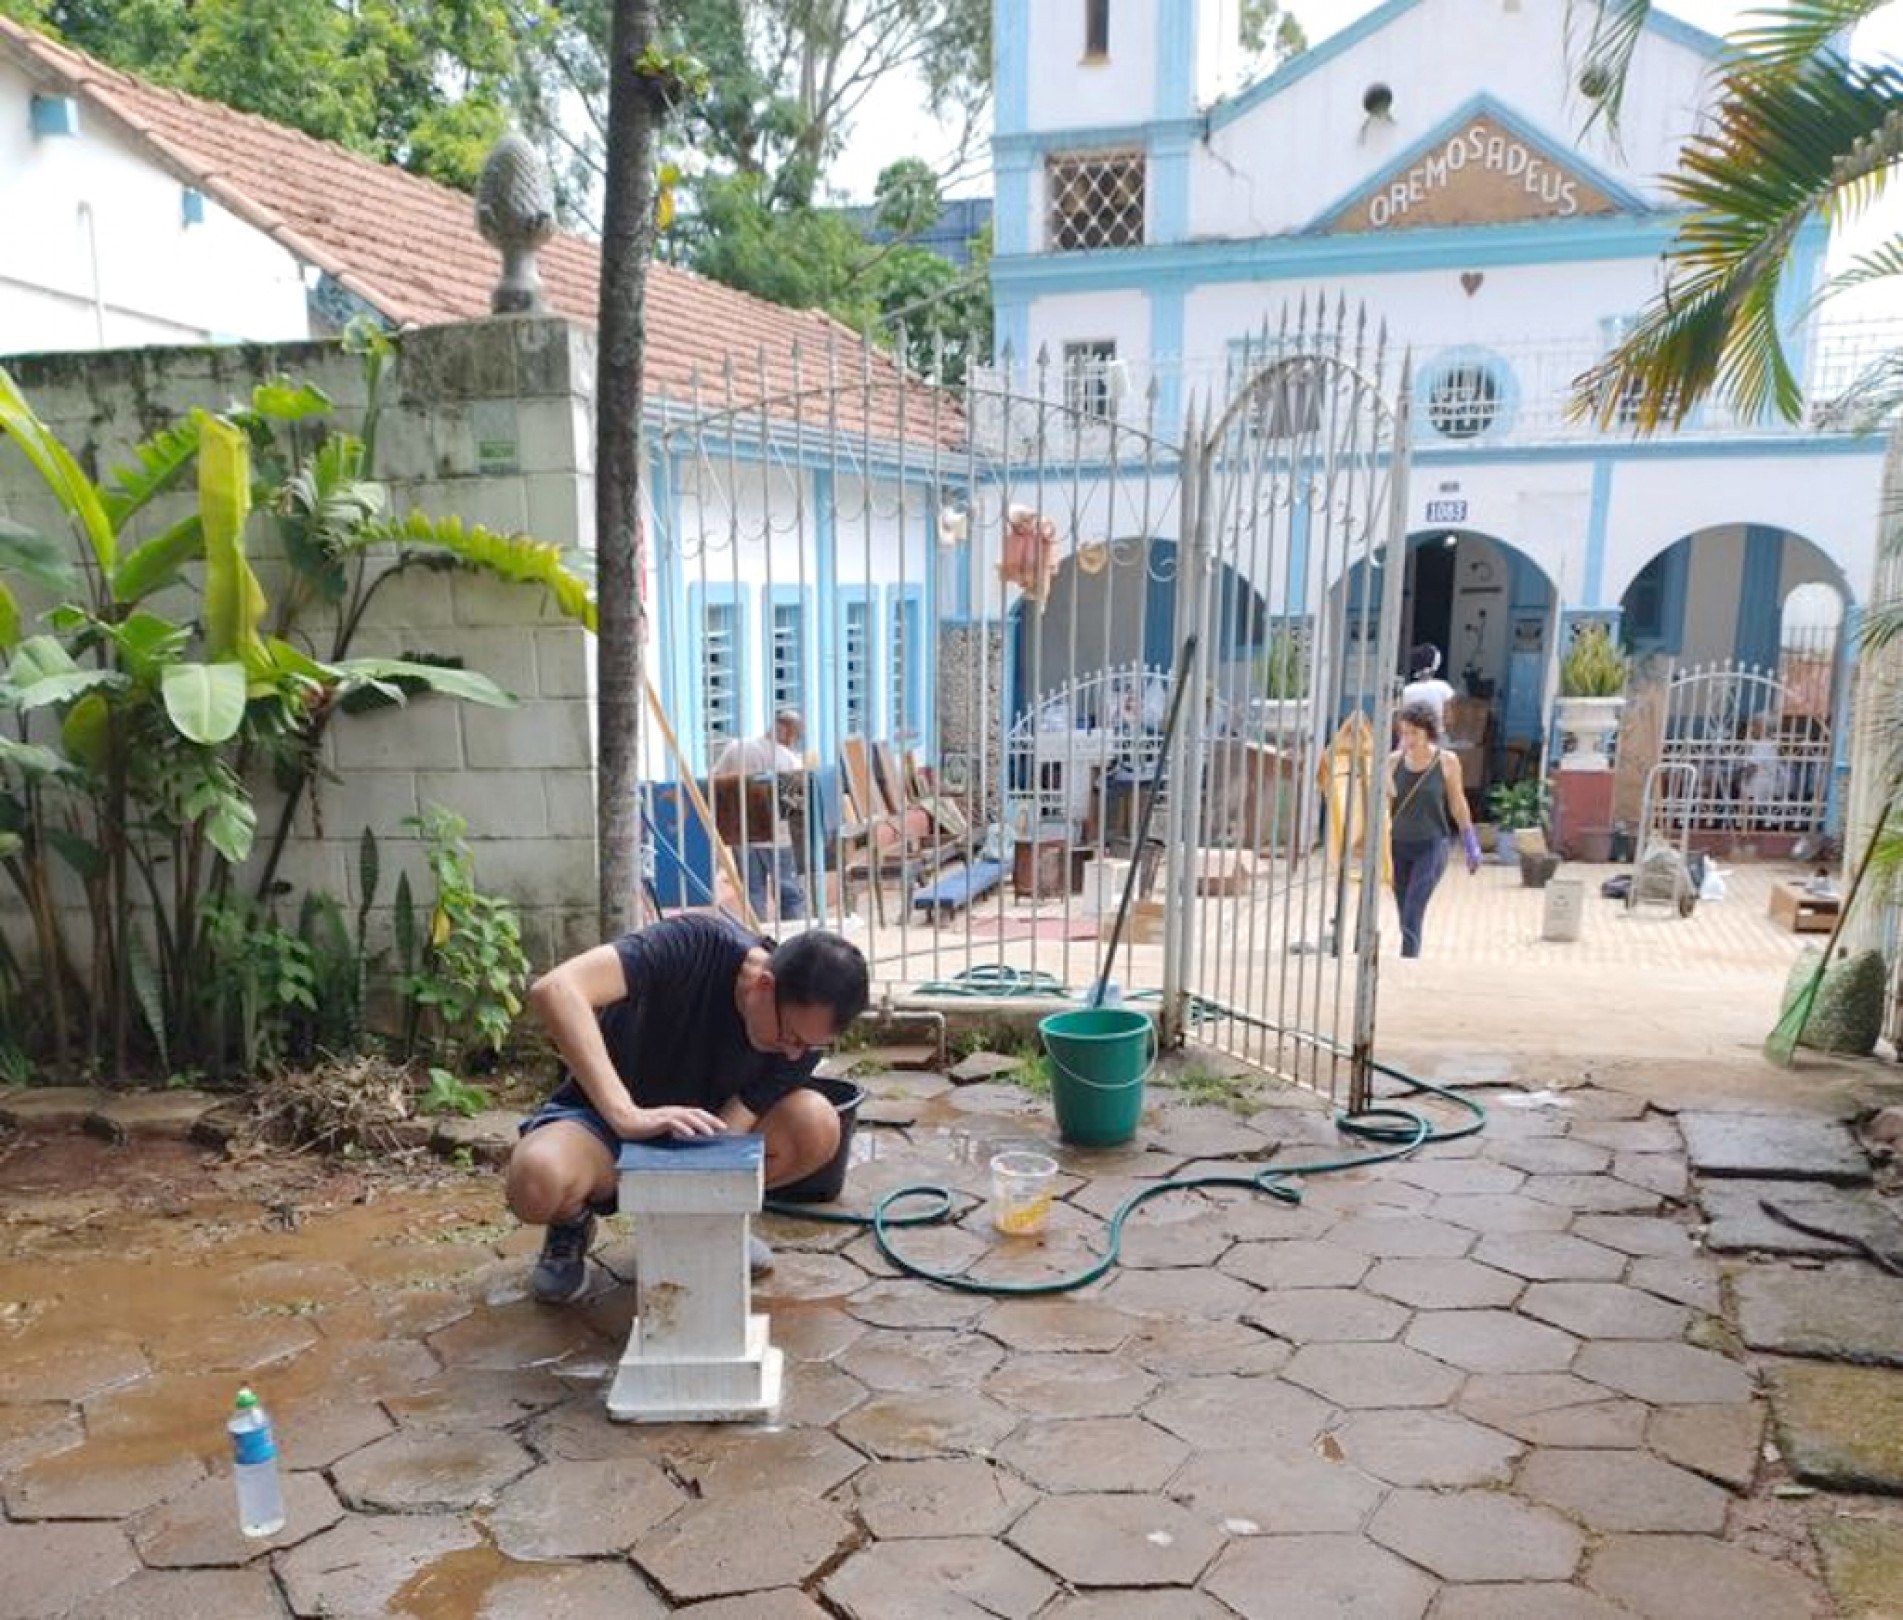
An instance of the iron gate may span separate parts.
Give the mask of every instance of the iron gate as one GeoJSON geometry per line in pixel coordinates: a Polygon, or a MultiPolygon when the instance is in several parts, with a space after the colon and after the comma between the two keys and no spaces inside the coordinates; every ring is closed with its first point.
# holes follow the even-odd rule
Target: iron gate
{"type": "Polygon", "coordinates": [[[1669,684],[1660,763],[1690,767],[1697,781],[1694,796],[1684,809],[1690,831],[1733,838],[1787,841],[1823,830],[1834,759],[1830,722],[1832,699],[1827,681],[1821,697],[1799,693],[1774,670],[1744,663],[1722,662],[1673,669],[1669,684]]]}
{"type": "Polygon", "coordinates": [[[661,733],[647,756],[656,897],[665,906],[723,903],[740,910],[751,877],[771,928],[782,892],[860,943],[894,996],[1081,992],[1095,977],[1126,880],[1136,895],[1110,973],[1126,996],[1159,999],[1166,1038],[1189,1034],[1339,1100],[1365,1100],[1373,1027],[1383,796],[1378,789],[1396,664],[1403,508],[1406,372],[1387,385],[1383,339],[1357,314],[1315,306],[1244,344],[1209,373],[1137,369],[1083,351],[973,371],[961,387],[928,386],[873,350],[759,362],[664,408],[651,515],[650,604],[661,733]],[[746,742],[789,707],[804,716],[804,770],[746,742]],[[1175,746],[1163,750],[1163,712],[1174,682],[1189,682],[1175,746]]]}

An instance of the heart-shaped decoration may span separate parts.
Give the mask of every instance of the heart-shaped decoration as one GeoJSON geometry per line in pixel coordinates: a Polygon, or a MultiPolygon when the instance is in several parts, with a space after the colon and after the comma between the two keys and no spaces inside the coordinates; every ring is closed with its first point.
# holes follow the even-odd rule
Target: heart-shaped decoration
{"type": "Polygon", "coordinates": [[[1480,272],[1463,272],[1460,281],[1464,291],[1470,297],[1476,293],[1484,282],[1484,274],[1480,272]]]}

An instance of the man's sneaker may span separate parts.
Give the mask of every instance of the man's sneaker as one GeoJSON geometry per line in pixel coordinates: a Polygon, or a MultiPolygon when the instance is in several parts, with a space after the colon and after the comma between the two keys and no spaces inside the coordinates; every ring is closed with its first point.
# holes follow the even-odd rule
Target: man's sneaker
{"type": "Polygon", "coordinates": [[[543,1248],[531,1274],[531,1290],[536,1300],[549,1304],[565,1304],[579,1298],[587,1289],[587,1254],[594,1236],[595,1218],[591,1212],[575,1222],[552,1223],[548,1226],[543,1248]]]}
{"type": "Polygon", "coordinates": [[[774,1267],[774,1255],[770,1247],[761,1239],[750,1232],[747,1241],[750,1274],[757,1278],[770,1273],[774,1267]]]}

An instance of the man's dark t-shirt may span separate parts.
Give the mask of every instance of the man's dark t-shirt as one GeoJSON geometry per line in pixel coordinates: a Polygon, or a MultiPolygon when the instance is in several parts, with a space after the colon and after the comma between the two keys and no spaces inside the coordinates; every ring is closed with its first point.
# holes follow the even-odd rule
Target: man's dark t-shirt
{"type": "MultiPolygon", "coordinates": [[[[723,919],[694,913],[665,920],[614,941],[627,982],[627,997],[600,1010],[598,1021],[613,1065],[640,1107],[693,1106],[716,1112],[733,1096],[757,1116],[811,1078],[820,1056],[814,1052],[796,1060],[758,1051],[749,1043],[733,991],[747,952],[764,942],[723,919]]],[[[566,1077],[554,1100],[586,1105],[587,1099],[573,1078],[566,1077]]]]}

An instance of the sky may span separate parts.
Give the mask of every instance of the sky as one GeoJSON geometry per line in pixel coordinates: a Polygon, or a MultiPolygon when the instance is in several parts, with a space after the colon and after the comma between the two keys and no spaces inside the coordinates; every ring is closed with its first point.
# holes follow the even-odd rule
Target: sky
{"type": "MultiPolygon", "coordinates": [[[[867,200],[880,169],[898,155],[916,154],[937,165],[950,156],[954,134],[936,125],[924,110],[922,94],[917,84],[897,77],[873,91],[856,122],[860,137],[852,140],[831,179],[853,199],[867,200]]],[[[1834,239],[1832,261],[1837,264],[1903,231],[1903,186],[1892,196],[1834,239]]],[[[1374,8],[1376,0],[1287,0],[1314,46],[1374,8]]],[[[1766,0],[1672,0],[1663,8],[1705,30],[1723,35],[1751,11],[1765,9],[1766,0]]],[[[1858,53],[1903,58],[1903,4],[1890,4],[1860,30],[1855,42],[1858,53]]],[[[1858,294],[1854,313],[1842,299],[1832,315],[1878,316],[1897,315],[1899,299],[1893,284],[1858,294]]],[[[989,175],[980,166],[972,182],[951,188],[954,195],[989,195],[989,175]]]]}

